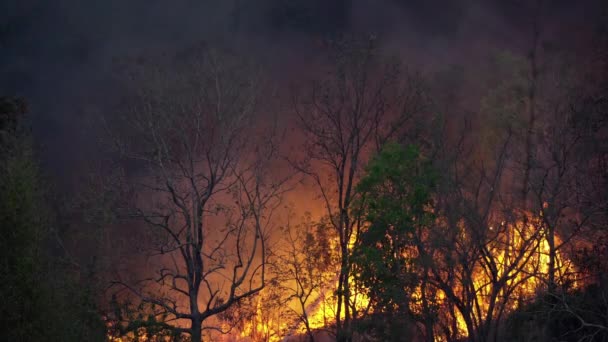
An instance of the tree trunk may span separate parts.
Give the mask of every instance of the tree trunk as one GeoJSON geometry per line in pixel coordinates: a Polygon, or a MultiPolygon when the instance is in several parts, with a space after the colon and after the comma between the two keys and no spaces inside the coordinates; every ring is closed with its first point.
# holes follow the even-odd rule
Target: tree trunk
{"type": "Polygon", "coordinates": [[[350,317],[349,302],[350,298],[349,293],[348,274],[347,267],[346,254],[342,258],[340,276],[340,280],[338,298],[337,320],[338,324],[337,329],[337,341],[342,342],[348,342],[352,340],[350,330],[350,317]],[[344,318],[342,321],[340,316],[342,308],[344,311],[344,318]]]}
{"type": "Polygon", "coordinates": [[[556,271],[555,263],[556,259],[555,236],[554,228],[550,227],[547,227],[548,230],[547,235],[547,241],[549,249],[548,275],[548,290],[550,294],[555,293],[556,287],[555,275],[556,271]]]}
{"type": "Polygon", "coordinates": [[[341,294],[344,307],[344,318],[340,335],[341,336],[340,341],[348,342],[352,341],[351,325],[350,304],[350,288],[349,281],[348,248],[348,239],[345,238],[342,248],[341,274],[342,282],[341,294]]]}
{"type": "Polygon", "coordinates": [[[337,341],[342,341],[343,329],[341,317],[342,304],[343,296],[343,271],[341,270],[339,275],[337,291],[337,297],[336,320],[336,335],[337,341]]]}
{"type": "Polygon", "coordinates": [[[424,318],[425,334],[425,341],[430,342],[434,342],[435,338],[434,337],[434,333],[433,329],[434,325],[434,321],[431,315],[431,311],[429,307],[429,304],[426,293],[427,291],[427,273],[428,271],[425,267],[423,281],[421,287],[421,291],[423,307],[424,318]]]}
{"type": "Polygon", "coordinates": [[[202,333],[201,335],[202,329],[202,323],[200,319],[196,318],[192,319],[191,328],[191,342],[202,342],[202,333]]]}

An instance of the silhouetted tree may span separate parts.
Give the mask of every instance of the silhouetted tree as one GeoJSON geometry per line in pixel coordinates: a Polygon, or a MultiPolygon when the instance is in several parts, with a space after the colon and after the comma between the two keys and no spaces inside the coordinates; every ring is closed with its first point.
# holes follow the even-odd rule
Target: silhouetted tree
{"type": "Polygon", "coordinates": [[[25,104],[23,100],[2,97],[0,101],[0,230],[0,271],[2,275],[0,291],[3,301],[0,306],[1,340],[12,341],[103,341],[105,337],[104,327],[96,306],[96,293],[88,280],[92,280],[87,266],[81,266],[66,254],[59,229],[58,213],[50,203],[55,199],[44,179],[35,155],[33,140],[25,114],[25,104]]]}
{"type": "Polygon", "coordinates": [[[225,312],[240,301],[256,294],[266,286],[269,249],[267,241],[274,210],[279,203],[283,182],[269,179],[269,166],[275,154],[275,137],[271,134],[259,136],[257,130],[267,128],[254,125],[258,116],[258,100],[261,89],[254,68],[233,55],[208,48],[195,48],[166,63],[144,63],[132,73],[132,97],[126,100],[124,115],[110,131],[117,150],[125,160],[136,164],[142,169],[139,174],[118,184],[127,192],[135,195],[119,209],[119,215],[144,223],[148,229],[147,255],[157,261],[155,276],[135,281],[117,278],[115,283],[144,303],[154,305],[156,317],[167,316],[163,324],[170,324],[174,331],[190,335],[192,341],[200,342],[204,331],[228,332],[231,328],[212,323],[209,318],[225,312]]]}
{"type": "Polygon", "coordinates": [[[374,37],[362,40],[346,39],[330,42],[330,55],[327,75],[313,82],[305,92],[295,94],[294,107],[304,138],[306,152],[301,160],[292,164],[309,178],[319,191],[331,226],[337,235],[340,264],[337,288],[336,327],[339,341],[350,341],[352,337],[351,322],[357,315],[349,278],[351,270],[350,247],[357,239],[361,224],[361,218],[353,215],[353,203],[355,196],[355,187],[361,175],[362,168],[372,151],[381,147],[386,141],[401,134],[411,119],[423,111],[425,104],[422,87],[417,77],[407,72],[397,63],[381,57],[374,37]]]}

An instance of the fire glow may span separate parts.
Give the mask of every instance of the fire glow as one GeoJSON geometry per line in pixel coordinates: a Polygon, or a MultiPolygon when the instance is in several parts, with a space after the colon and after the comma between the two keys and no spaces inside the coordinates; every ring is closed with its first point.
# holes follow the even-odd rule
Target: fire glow
{"type": "MultiPolygon", "coordinates": [[[[497,298],[506,298],[505,310],[500,314],[504,316],[530,301],[546,286],[546,277],[549,271],[549,247],[539,217],[511,224],[501,222],[496,226],[488,227],[492,231],[500,231],[492,240],[492,244],[487,247],[496,263],[498,275],[505,275],[506,282],[497,293],[497,298]]],[[[264,320],[263,317],[268,317],[269,313],[263,312],[258,302],[256,313],[239,334],[239,341],[287,341],[289,336],[303,336],[306,332],[304,323],[281,321],[277,319],[264,320]],[[287,332],[287,336],[280,334],[287,332]]],[[[336,284],[328,284],[317,296],[309,301],[306,312],[310,327],[316,331],[330,328],[335,321],[336,311],[336,304],[333,294],[336,284]]],[[[490,308],[493,282],[491,277],[481,265],[476,265],[473,274],[473,283],[477,296],[476,301],[479,305],[478,310],[473,311],[473,322],[481,325],[490,308]]],[[[578,287],[574,264],[557,250],[556,257],[556,276],[559,286],[568,282],[571,287],[578,287]]],[[[445,315],[449,310],[448,295],[438,288],[433,299],[445,315]]],[[[467,326],[460,312],[456,310],[455,315],[457,331],[453,333],[463,338],[468,335],[467,326]]],[[[360,313],[369,305],[369,298],[363,294],[359,293],[354,296],[354,305],[360,313]]],[[[415,313],[420,310],[421,289],[417,288],[412,297],[411,311],[415,313]]],[[[437,331],[435,337],[435,341],[445,341],[444,337],[437,331]]],[[[463,295],[461,287],[456,286],[453,290],[459,296],[463,295]]],[[[440,322],[437,326],[450,326],[450,322],[440,322]]],[[[443,320],[450,320],[448,316],[444,315],[443,320]]],[[[556,244],[562,243],[556,236],[556,244]]],[[[271,317],[278,317],[270,313],[271,317]]]]}

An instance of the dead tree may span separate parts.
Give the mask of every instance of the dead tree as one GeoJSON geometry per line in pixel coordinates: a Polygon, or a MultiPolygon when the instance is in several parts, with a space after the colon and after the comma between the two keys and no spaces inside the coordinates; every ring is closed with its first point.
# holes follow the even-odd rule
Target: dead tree
{"type": "Polygon", "coordinates": [[[269,179],[269,162],[274,158],[275,146],[273,135],[259,136],[255,123],[260,86],[253,68],[235,56],[207,48],[198,48],[160,62],[144,62],[128,70],[130,78],[127,90],[131,96],[125,100],[123,114],[119,119],[107,122],[113,142],[123,161],[128,162],[127,174],[120,185],[133,195],[119,209],[119,215],[144,224],[147,230],[144,237],[146,257],[153,262],[155,275],[133,280],[121,273],[114,284],[155,309],[153,316],[163,318],[163,324],[180,333],[190,335],[192,341],[201,342],[204,331],[219,331],[224,333],[231,328],[215,324],[210,319],[265,288],[269,250],[267,242],[272,214],[280,200],[283,182],[269,179]]]}
{"type": "Polygon", "coordinates": [[[374,37],[365,40],[347,39],[330,43],[330,55],[327,74],[310,84],[306,91],[297,93],[294,97],[293,106],[298,118],[300,128],[304,135],[305,154],[301,160],[293,162],[294,166],[308,177],[319,191],[331,226],[337,235],[340,264],[337,288],[336,327],[339,341],[350,341],[352,337],[351,321],[355,318],[356,312],[352,297],[350,279],[350,247],[356,241],[362,220],[354,214],[353,203],[356,185],[362,169],[371,151],[380,147],[387,141],[398,138],[412,118],[424,110],[424,98],[422,88],[416,78],[404,71],[400,65],[381,58],[374,37]]]}
{"type": "MultiPolygon", "coordinates": [[[[540,283],[542,262],[538,256],[539,246],[543,240],[541,219],[530,217],[528,212],[511,207],[510,179],[504,177],[513,165],[509,160],[513,145],[514,134],[511,126],[507,124],[496,131],[498,139],[490,155],[472,153],[472,148],[479,146],[464,133],[457,144],[451,166],[444,170],[445,179],[437,194],[435,212],[439,218],[418,246],[419,253],[427,262],[429,283],[444,295],[441,313],[447,321],[441,323],[447,339],[458,339],[457,322],[460,316],[466,328],[468,338],[472,341],[498,340],[502,319],[517,302],[519,292],[523,286],[540,283]],[[471,158],[466,155],[481,155],[481,158],[471,158]]],[[[528,289],[530,297],[534,290],[528,289]]]]}
{"type": "Polygon", "coordinates": [[[284,237],[277,258],[275,269],[283,299],[283,305],[287,306],[291,316],[295,317],[296,325],[292,331],[303,325],[307,335],[307,340],[311,342],[315,341],[313,324],[317,324],[310,315],[324,303],[320,303],[325,290],[335,275],[331,270],[334,263],[328,251],[330,247],[329,235],[325,232],[326,227],[312,221],[310,214],[305,214],[301,222],[292,226],[293,215],[290,210],[287,224],[282,231],[284,237]]]}

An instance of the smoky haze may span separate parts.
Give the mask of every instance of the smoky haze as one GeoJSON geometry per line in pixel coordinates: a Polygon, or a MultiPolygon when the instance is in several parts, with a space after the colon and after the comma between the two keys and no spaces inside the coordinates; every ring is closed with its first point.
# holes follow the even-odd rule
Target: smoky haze
{"type": "MultiPolygon", "coordinates": [[[[84,312],[93,313],[102,337],[140,331],[124,314],[143,314],[148,307],[131,307],[131,297],[162,311],[162,320],[179,320],[176,331],[200,342],[205,318],[234,329],[241,336],[275,329],[276,337],[305,330],[280,323],[285,310],[291,310],[313,338],[307,315],[317,320],[312,329],[335,329],[337,339],[347,341],[359,319],[390,317],[395,308],[425,318],[411,327],[425,326],[427,340],[445,326],[446,340],[488,340],[525,301],[533,301],[546,282],[550,296],[558,284],[573,284],[573,300],[579,277],[555,279],[561,273],[582,276],[607,274],[606,195],[606,81],[608,41],[608,1],[597,0],[0,0],[0,229],[0,251],[17,262],[3,262],[4,268],[23,265],[31,277],[3,280],[0,295],[17,310],[0,308],[6,327],[26,323],[18,332],[44,331],[60,322],[77,327],[84,312]],[[40,308],[40,320],[23,318],[22,308],[40,308]],[[73,304],[81,292],[90,293],[91,303],[73,304]],[[60,299],[30,296],[38,287],[60,299]],[[587,246],[604,250],[580,257],[576,253],[587,246]],[[5,132],[16,146],[4,153],[5,132]],[[494,297],[486,302],[486,287],[491,285],[494,297]],[[409,305],[419,297],[423,303],[418,310],[409,305]],[[562,259],[582,269],[561,267],[562,259]],[[169,292],[158,307],[156,298],[169,292]],[[8,298],[19,287],[22,295],[8,298]],[[25,123],[19,124],[25,106],[25,123]]],[[[551,307],[541,328],[563,325],[551,307]]],[[[378,328],[408,328],[398,320],[378,328]]]]}
{"type": "MultiPolygon", "coordinates": [[[[454,65],[466,68],[484,60],[491,49],[513,49],[524,53],[528,48],[534,4],[528,1],[451,1],[360,0],[310,1],[300,0],[220,1],[200,0],[156,1],[8,0],[0,4],[0,90],[2,94],[21,96],[27,99],[34,130],[43,160],[57,174],[59,183],[70,184],[72,171],[86,164],[97,151],[89,118],[111,110],[120,97],[115,81],[117,60],[129,57],[143,57],[154,53],[177,51],[202,42],[210,42],[243,52],[269,67],[270,78],[277,84],[287,84],[310,65],[309,61],[321,56],[323,39],[344,33],[361,33],[378,35],[385,46],[417,68],[433,73],[454,65]]],[[[569,44],[585,44],[575,38],[586,35],[597,25],[600,1],[553,1],[542,14],[545,34],[564,43],[564,48],[570,48],[569,44]]]]}

